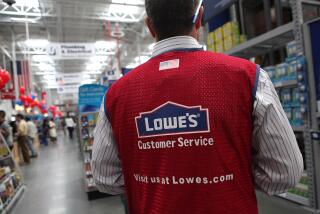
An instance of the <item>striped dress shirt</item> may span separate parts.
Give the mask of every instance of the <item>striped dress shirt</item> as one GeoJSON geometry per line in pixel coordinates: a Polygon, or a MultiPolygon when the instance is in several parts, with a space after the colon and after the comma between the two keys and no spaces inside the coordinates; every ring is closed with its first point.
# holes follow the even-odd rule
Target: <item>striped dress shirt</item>
{"type": "MultiPolygon", "coordinates": [[[[297,184],[303,171],[303,159],[297,143],[295,135],[284,111],[272,82],[265,71],[261,69],[258,84],[254,106],[253,115],[254,121],[253,144],[254,155],[253,156],[253,175],[256,189],[260,190],[270,195],[273,195],[285,192],[297,184]]],[[[124,181],[121,166],[121,161],[118,156],[118,152],[117,145],[114,139],[110,122],[106,116],[104,104],[101,104],[100,118],[95,131],[95,138],[93,148],[92,165],[93,175],[97,186],[100,191],[111,194],[120,194],[124,192],[124,181]]],[[[157,56],[166,52],[182,49],[197,49],[201,47],[197,41],[191,37],[185,36],[180,36],[167,39],[159,42],[155,45],[152,57],[157,56]]]]}

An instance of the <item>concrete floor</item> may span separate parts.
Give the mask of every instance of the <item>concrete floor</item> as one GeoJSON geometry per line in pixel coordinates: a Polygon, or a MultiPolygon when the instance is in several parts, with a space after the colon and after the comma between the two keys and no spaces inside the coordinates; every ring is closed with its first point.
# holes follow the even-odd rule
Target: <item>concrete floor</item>
{"type": "Polygon", "coordinates": [[[77,141],[70,141],[61,134],[59,141],[56,145],[51,144],[47,147],[41,147],[39,156],[37,159],[33,159],[31,165],[22,167],[23,174],[27,189],[21,201],[20,201],[12,212],[14,214],[100,214],[124,214],[124,210],[119,197],[110,197],[92,201],[88,201],[86,192],[84,191],[82,161],[77,141]]]}
{"type": "MultiPolygon", "coordinates": [[[[64,135],[60,135],[59,142],[55,145],[51,144],[47,147],[41,147],[39,158],[33,159],[31,165],[22,167],[22,170],[27,189],[22,199],[11,213],[16,214],[103,214],[125,214],[124,209],[119,197],[110,197],[98,200],[88,201],[86,192],[84,191],[82,160],[78,145],[77,140],[69,141],[64,135]]],[[[305,214],[318,213],[317,211],[307,210],[303,207],[275,197],[271,198],[262,194],[258,194],[259,210],[259,214],[305,214]]]]}

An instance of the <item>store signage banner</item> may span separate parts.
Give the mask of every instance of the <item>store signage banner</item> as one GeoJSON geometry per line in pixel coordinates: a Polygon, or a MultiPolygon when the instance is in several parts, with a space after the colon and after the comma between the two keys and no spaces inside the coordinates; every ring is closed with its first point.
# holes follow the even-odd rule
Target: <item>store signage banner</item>
{"type": "Polygon", "coordinates": [[[4,100],[15,100],[15,94],[14,89],[8,89],[10,90],[2,89],[0,92],[1,95],[1,99],[4,100]]]}
{"type": "Polygon", "coordinates": [[[78,74],[80,73],[75,73],[77,74],[57,74],[56,77],[56,81],[58,85],[70,84],[74,83],[78,83],[82,81],[83,79],[81,75],[78,74]]]}
{"type": "Polygon", "coordinates": [[[69,85],[59,86],[57,90],[58,92],[58,94],[77,94],[79,91],[79,87],[80,85],[78,84],[76,85],[69,85]]]}
{"type": "Polygon", "coordinates": [[[86,58],[99,55],[102,56],[106,55],[110,55],[110,50],[106,49],[107,48],[96,47],[94,43],[51,43],[47,48],[47,55],[53,58],[58,59],[71,59],[86,58]]]}
{"type": "Polygon", "coordinates": [[[236,0],[204,0],[203,4],[204,8],[204,22],[207,22],[212,18],[222,12],[231,5],[236,2],[238,1],[236,0]]]}
{"type": "Polygon", "coordinates": [[[79,111],[80,113],[91,112],[98,112],[100,109],[101,104],[104,96],[108,88],[108,87],[102,85],[92,84],[87,84],[89,85],[84,85],[79,88],[79,111]]]}

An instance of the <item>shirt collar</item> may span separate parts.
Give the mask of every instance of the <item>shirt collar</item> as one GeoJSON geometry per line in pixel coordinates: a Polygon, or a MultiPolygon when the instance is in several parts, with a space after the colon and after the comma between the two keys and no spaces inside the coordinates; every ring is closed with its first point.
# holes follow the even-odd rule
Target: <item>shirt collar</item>
{"type": "Polygon", "coordinates": [[[164,53],[176,50],[187,49],[199,49],[203,48],[198,42],[197,40],[192,37],[188,36],[176,36],[178,37],[173,37],[157,42],[154,47],[152,55],[152,58],[164,53]]]}

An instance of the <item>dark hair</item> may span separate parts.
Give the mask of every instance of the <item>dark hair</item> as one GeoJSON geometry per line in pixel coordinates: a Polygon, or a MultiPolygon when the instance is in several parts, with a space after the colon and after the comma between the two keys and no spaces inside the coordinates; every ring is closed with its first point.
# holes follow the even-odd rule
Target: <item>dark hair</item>
{"type": "Polygon", "coordinates": [[[172,37],[177,36],[181,36],[189,34],[192,30],[193,26],[192,18],[193,18],[198,0],[145,0],[146,11],[148,16],[152,22],[159,40],[161,40],[172,37]]]}
{"type": "Polygon", "coordinates": [[[21,114],[17,114],[16,117],[22,119],[23,121],[24,117],[22,114],[21,114]]]}
{"type": "Polygon", "coordinates": [[[26,117],[26,120],[27,122],[32,120],[31,119],[30,117],[26,117]]]}
{"type": "Polygon", "coordinates": [[[5,111],[1,110],[0,111],[0,116],[1,118],[5,118],[6,116],[6,115],[5,111]]]}

